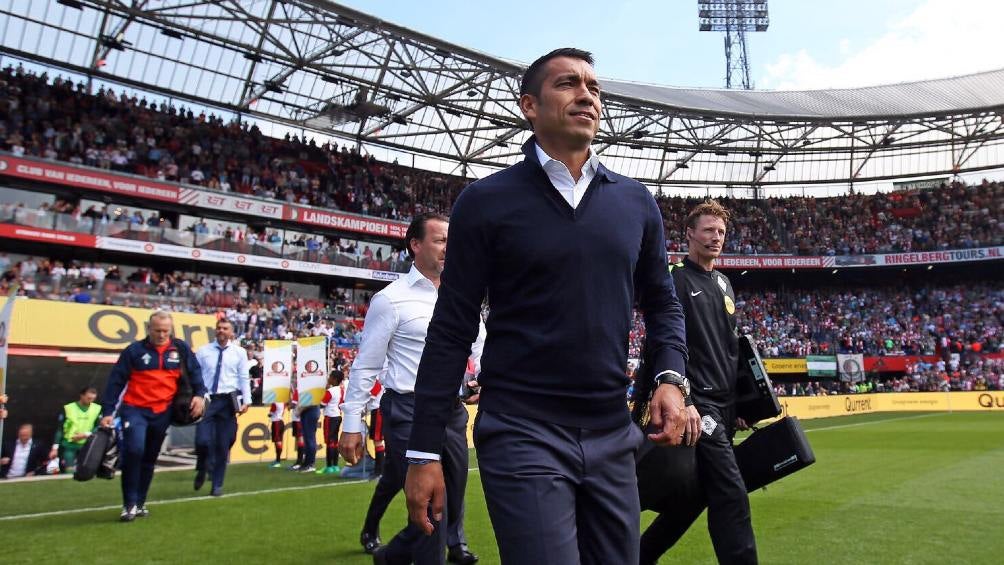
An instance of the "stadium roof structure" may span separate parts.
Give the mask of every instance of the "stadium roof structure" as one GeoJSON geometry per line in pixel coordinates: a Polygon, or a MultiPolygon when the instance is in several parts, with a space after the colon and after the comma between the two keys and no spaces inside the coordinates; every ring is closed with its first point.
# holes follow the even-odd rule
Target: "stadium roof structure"
{"type": "MultiPolygon", "coordinates": [[[[0,54],[245,116],[453,162],[465,173],[479,176],[522,159],[518,146],[530,134],[517,106],[519,81],[524,65],[449,43],[337,4],[320,0],[59,0],[55,3],[0,0],[0,54]]],[[[743,187],[847,183],[970,172],[1004,167],[1004,69],[967,76],[867,88],[794,92],[677,88],[603,79],[605,115],[594,147],[609,167],[653,186],[710,186],[743,187]]]]}

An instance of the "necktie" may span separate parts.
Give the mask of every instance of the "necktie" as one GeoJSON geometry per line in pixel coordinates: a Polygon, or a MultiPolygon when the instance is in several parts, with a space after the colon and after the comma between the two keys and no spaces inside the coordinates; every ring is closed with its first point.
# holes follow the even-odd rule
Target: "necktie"
{"type": "Polygon", "coordinates": [[[214,377],[214,381],[212,389],[212,394],[216,394],[218,390],[219,386],[220,376],[222,367],[223,355],[225,348],[221,348],[217,346],[219,353],[218,360],[215,371],[214,377]]]}

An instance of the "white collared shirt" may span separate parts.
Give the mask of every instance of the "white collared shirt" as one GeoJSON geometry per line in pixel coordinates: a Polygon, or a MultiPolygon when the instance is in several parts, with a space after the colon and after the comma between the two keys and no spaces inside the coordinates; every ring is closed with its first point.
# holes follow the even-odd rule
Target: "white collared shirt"
{"type": "Polygon", "coordinates": [[[28,471],[27,464],[33,444],[33,439],[30,439],[26,444],[22,444],[19,440],[15,440],[15,447],[11,459],[10,468],[9,466],[7,477],[9,478],[24,477],[28,471]]]}
{"type": "MultiPolygon", "coordinates": [[[[234,392],[238,392],[243,395],[243,404],[251,404],[250,380],[249,376],[250,362],[247,358],[246,350],[235,341],[231,340],[224,349],[222,364],[220,371],[220,383],[215,392],[219,394],[234,392]]],[[[219,357],[220,348],[215,340],[198,349],[196,356],[201,368],[203,381],[207,390],[211,394],[213,390],[215,373],[219,357]]]]}
{"type": "MultiPolygon", "coordinates": [[[[358,353],[350,369],[348,385],[342,410],[343,416],[342,430],[347,433],[361,433],[363,428],[362,412],[370,398],[370,394],[378,375],[384,388],[403,394],[413,393],[419,364],[424,350],[426,336],[438,295],[438,288],[413,265],[409,272],[374,295],[366,315],[358,353]]],[[[486,333],[484,324],[480,323],[478,339],[472,346],[471,358],[475,361],[476,370],[480,369],[480,359],[486,333]]]]}
{"type": "Polygon", "coordinates": [[[586,190],[597,172],[599,164],[599,158],[590,146],[589,152],[590,156],[582,167],[580,179],[576,182],[565,164],[548,156],[540,146],[535,143],[536,154],[541,165],[553,185],[565,199],[573,209],[577,207],[586,190]]]}

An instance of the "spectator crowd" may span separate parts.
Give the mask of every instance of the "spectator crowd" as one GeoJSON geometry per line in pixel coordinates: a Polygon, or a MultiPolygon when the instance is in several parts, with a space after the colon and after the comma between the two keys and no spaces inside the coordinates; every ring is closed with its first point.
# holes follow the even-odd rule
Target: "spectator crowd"
{"type": "MultiPolygon", "coordinates": [[[[404,221],[423,211],[448,212],[467,179],[377,161],[357,149],[289,135],[282,139],[265,137],[257,126],[183,108],[102,88],[90,95],[83,84],[7,66],[0,75],[0,149],[16,154],[62,161],[278,200],[404,221]]],[[[977,186],[953,182],[931,190],[903,190],[890,193],[819,198],[721,199],[734,215],[725,251],[736,254],[768,254],[849,255],[994,246],[1004,244],[1004,230],[998,221],[1004,211],[1004,185],[985,181],[977,186]]],[[[663,196],[656,197],[666,220],[669,251],[686,252],[682,219],[699,199],[663,196]]],[[[275,234],[254,232],[241,237],[275,242],[275,234]]],[[[148,226],[160,219],[133,216],[127,220],[148,226]]],[[[310,236],[301,241],[309,249],[310,236]]]]}

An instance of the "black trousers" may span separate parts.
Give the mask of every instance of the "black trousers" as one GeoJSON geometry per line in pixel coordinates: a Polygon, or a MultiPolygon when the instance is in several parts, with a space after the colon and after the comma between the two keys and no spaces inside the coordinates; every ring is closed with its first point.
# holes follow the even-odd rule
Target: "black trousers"
{"type": "Polygon", "coordinates": [[[222,488],[229,459],[230,451],[235,442],[238,427],[236,415],[232,401],[229,395],[213,395],[205,410],[205,414],[201,422],[197,423],[195,440],[197,459],[197,470],[210,472],[212,488],[222,488]]]}
{"type": "Polygon", "coordinates": [[[474,433],[482,482],[488,509],[503,565],[545,564],[549,565],[610,564],[637,564],[640,521],[640,505],[635,469],[635,454],[643,439],[642,431],[630,422],[614,429],[592,430],[569,427],[531,419],[481,410],[476,420],[474,433]]]}
{"type": "Polygon", "coordinates": [[[653,564],[682,537],[707,506],[708,512],[708,528],[718,561],[724,564],[757,564],[757,553],[747,492],[734,456],[732,442],[734,416],[730,410],[723,410],[713,406],[697,406],[702,417],[711,417],[717,425],[711,434],[702,433],[695,449],[697,472],[702,496],[693,503],[675,506],[672,511],[659,514],[641,538],[640,561],[642,565],[653,564]]]}
{"type": "MultiPolygon", "coordinates": [[[[397,394],[387,388],[381,401],[386,458],[384,474],[378,486],[383,482],[386,486],[379,495],[388,501],[403,487],[407,472],[406,451],[411,432],[414,410],[414,394],[397,394]]],[[[446,437],[441,458],[446,486],[446,502],[443,519],[446,525],[463,522],[463,503],[468,473],[468,451],[466,437],[467,411],[459,401],[454,408],[446,432],[446,437]]],[[[408,523],[389,543],[386,555],[389,563],[413,563],[420,565],[445,563],[445,551],[448,541],[450,528],[437,523],[435,533],[428,537],[415,525],[408,523]]]]}

